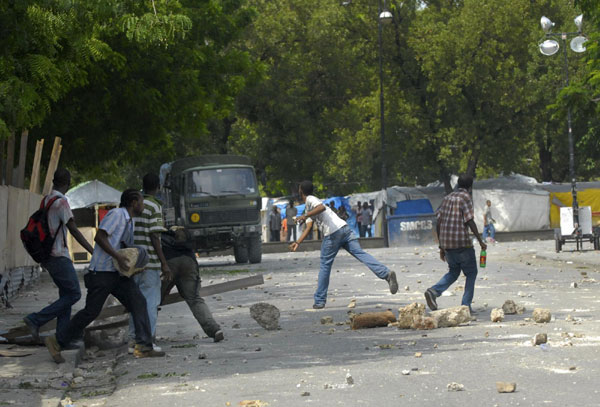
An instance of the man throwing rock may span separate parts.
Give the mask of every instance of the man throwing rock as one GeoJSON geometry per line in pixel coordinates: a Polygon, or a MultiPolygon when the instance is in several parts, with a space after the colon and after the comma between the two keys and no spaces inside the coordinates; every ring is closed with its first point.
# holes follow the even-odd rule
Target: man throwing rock
{"type": "MultiPolygon", "coordinates": [[[[320,269],[318,277],[318,286],[314,296],[313,309],[321,309],[325,307],[332,264],[340,248],[343,248],[372,271],[378,277],[388,282],[390,291],[393,295],[397,292],[398,286],[395,272],[391,271],[362,249],[357,238],[345,221],[340,218],[328,207],[313,195],[313,184],[309,181],[302,181],[299,190],[300,199],[305,205],[304,214],[296,219],[299,224],[307,222],[312,223],[313,218],[316,222],[323,235],[320,259],[320,269]]],[[[291,251],[296,251],[313,227],[309,226],[304,231],[297,241],[293,242],[289,245],[291,251]]]]}

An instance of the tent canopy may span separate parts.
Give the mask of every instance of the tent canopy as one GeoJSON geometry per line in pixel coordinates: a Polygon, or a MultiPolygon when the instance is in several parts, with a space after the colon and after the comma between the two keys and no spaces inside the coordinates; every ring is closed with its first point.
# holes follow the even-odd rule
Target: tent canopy
{"type": "Polygon", "coordinates": [[[97,204],[113,204],[118,205],[120,202],[121,192],[109,186],[98,180],[93,180],[82,183],[72,188],[66,193],[71,209],[75,209],[91,207],[97,204]]]}

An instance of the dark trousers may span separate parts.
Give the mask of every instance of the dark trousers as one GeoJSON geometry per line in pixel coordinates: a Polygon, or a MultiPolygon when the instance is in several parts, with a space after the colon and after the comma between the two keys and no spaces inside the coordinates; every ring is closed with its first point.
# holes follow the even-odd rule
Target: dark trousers
{"type": "Polygon", "coordinates": [[[280,229],[271,229],[271,242],[279,242],[280,240],[280,229]]]}
{"type": "Polygon", "coordinates": [[[152,337],[145,299],[132,279],[122,276],[116,272],[98,272],[90,271],[83,276],[87,291],[85,308],[79,311],[71,320],[66,330],[57,333],[57,339],[60,345],[64,347],[74,340],[82,338],[84,329],[98,317],[109,294],[113,294],[130,313],[134,319],[136,343],[142,345],[144,350],[152,350],[152,337]]]}
{"type": "Polygon", "coordinates": [[[64,331],[68,326],[71,314],[71,306],[77,302],[81,297],[81,292],[77,275],[72,262],[68,257],[52,257],[42,264],[51,276],[59,291],[59,299],[38,312],[27,315],[28,319],[39,328],[56,317],[57,320],[56,327],[56,332],[64,331]]]}
{"type": "Polygon", "coordinates": [[[199,290],[201,287],[201,279],[196,259],[186,255],[182,255],[177,257],[169,259],[168,264],[173,274],[173,279],[169,282],[162,281],[161,294],[161,302],[170,292],[175,284],[179,293],[185,300],[189,308],[205,333],[210,337],[214,339],[215,333],[221,329],[219,325],[214,319],[207,304],[199,294],[199,290]]]}
{"type": "Polygon", "coordinates": [[[296,225],[288,225],[287,236],[287,241],[296,241],[297,239],[296,225]],[[292,235],[293,233],[293,240],[289,240],[292,235]]]}

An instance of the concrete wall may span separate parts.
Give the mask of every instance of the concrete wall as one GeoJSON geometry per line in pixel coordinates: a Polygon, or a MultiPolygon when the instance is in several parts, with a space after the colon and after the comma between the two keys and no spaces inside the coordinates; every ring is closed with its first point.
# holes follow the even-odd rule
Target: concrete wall
{"type": "Polygon", "coordinates": [[[28,191],[10,186],[0,186],[0,304],[6,304],[8,300],[39,277],[40,268],[26,252],[20,239],[20,230],[25,226],[30,215],[39,208],[42,196],[28,191]]]}

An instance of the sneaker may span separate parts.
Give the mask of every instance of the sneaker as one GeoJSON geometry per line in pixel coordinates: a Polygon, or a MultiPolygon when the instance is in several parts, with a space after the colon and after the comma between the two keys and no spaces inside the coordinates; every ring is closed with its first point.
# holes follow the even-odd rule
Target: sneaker
{"type": "Polygon", "coordinates": [[[142,350],[142,346],[136,343],[133,354],[135,358],[140,358],[157,357],[161,357],[165,355],[165,352],[161,351],[157,351],[153,349],[151,350],[142,350]]]}
{"type": "Polygon", "coordinates": [[[28,317],[24,317],[23,320],[29,330],[32,337],[35,342],[39,342],[40,341],[39,330],[39,326],[35,325],[28,317]]]}
{"type": "Polygon", "coordinates": [[[61,354],[61,347],[58,342],[55,335],[51,335],[46,337],[44,342],[51,356],[56,363],[64,363],[65,361],[61,354]]]}
{"type": "Polygon", "coordinates": [[[153,350],[158,352],[162,352],[162,348],[154,343],[151,345],[153,346],[153,350]]]}
{"type": "Polygon", "coordinates": [[[128,354],[132,354],[134,353],[135,345],[135,340],[129,340],[128,345],[128,354]]]}
{"type": "Polygon", "coordinates": [[[315,303],[312,308],[315,309],[323,309],[325,306],[325,304],[323,303],[315,303]]]}
{"type": "Polygon", "coordinates": [[[386,280],[388,283],[391,294],[396,294],[398,290],[398,285],[396,277],[396,273],[393,271],[391,271],[386,278],[386,280]]]}
{"type": "Polygon", "coordinates": [[[214,342],[219,342],[223,340],[224,340],[224,332],[223,334],[222,330],[218,330],[215,334],[213,338],[214,342]]]}
{"type": "Polygon", "coordinates": [[[437,310],[438,308],[436,300],[436,296],[432,290],[431,289],[427,289],[427,290],[424,294],[428,307],[433,311],[437,310]]]}

